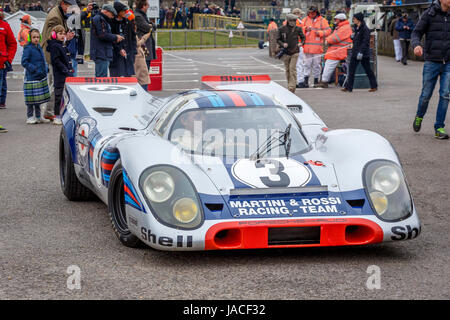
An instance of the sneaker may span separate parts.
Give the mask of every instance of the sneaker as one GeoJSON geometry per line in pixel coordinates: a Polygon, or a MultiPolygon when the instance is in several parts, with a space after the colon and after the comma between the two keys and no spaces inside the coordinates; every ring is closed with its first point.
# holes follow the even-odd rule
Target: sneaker
{"type": "Polygon", "coordinates": [[[31,117],[27,119],[26,122],[28,124],[35,124],[37,123],[35,118],[33,117],[31,117]]]}
{"type": "Polygon", "coordinates": [[[435,138],[440,139],[449,139],[449,135],[445,132],[444,128],[438,128],[435,132],[435,138]]]}
{"type": "Polygon", "coordinates": [[[296,88],[309,88],[309,85],[308,84],[304,82],[301,82],[297,84],[296,88]]]}
{"type": "Polygon", "coordinates": [[[421,128],[421,124],[423,120],[423,118],[416,116],[413,123],[413,129],[415,132],[419,132],[421,128]]]}
{"type": "Polygon", "coordinates": [[[55,116],[53,120],[53,124],[56,125],[62,125],[62,121],[60,117],[61,116],[55,116]]]}
{"type": "Polygon", "coordinates": [[[49,123],[50,121],[51,120],[40,117],[37,117],[36,119],[36,123],[49,123]]]}
{"type": "Polygon", "coordinates": [[[8,132],[8,130],[2,126],[0,124],[0,133],[8,132]]]}
{"type": "Polygon", "coordinates": [[[0,109],[6,109],[6,105],[4,104],[0,104],[0,109]]]}
{"type": "Polygon", "coordinates": [[[53,121],[55,117],[54,115],[46,114],[44,114],[43,118],[48,120],[53,121]]]}
{"type": "Polygon", "coordinates": [[[316,85],[314,85],[314,87],[319,88],[328,88],[328,83],[324,82],[320,82],[316,85]]]}

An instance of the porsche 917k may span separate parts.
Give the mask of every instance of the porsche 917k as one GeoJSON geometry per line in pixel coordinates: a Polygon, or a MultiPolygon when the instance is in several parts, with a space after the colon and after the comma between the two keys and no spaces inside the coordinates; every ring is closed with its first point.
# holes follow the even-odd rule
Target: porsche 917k
{"type": "Polygon", "coordinates": [[[160,250],[203,250],[359,245],[416,238],[420,232],[420,222],[398,157],[390,142],[375,132],[353,129],[331,130],[302,99],[264,76],[206,76],[202,78],[203,89],[184,92],[162,99],[144,92],[134,78],[68,78],[66,85],[59,154],[62,191],[69,200],[78,201],[98,197],[107,205],[114,231],[124,245],[133,247],[143,243],[160,250]]]}

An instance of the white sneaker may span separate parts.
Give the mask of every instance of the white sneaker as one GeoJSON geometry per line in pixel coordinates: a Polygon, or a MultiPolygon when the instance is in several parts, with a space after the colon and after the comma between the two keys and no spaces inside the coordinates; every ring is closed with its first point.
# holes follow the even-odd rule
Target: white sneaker
{"type": "Polygon", "coordinates": [[[60,117],[59,116],[55,116],[54,121],[53,119],[53,124],[56,125],[62,125],[62,121],[60,117]]]}
{"type": "Polygon", "coordinates": [[[49,123],[50,121],[51,120],[40,117],[37,117],[36,119],[36,123],[49,123]]]}
{"type": "Polygon", "coordinates": [[[26,123],[29,124],[36,124],[37,122],[35,118],[33,117],[31,117],[27,119],[26,123]]]}

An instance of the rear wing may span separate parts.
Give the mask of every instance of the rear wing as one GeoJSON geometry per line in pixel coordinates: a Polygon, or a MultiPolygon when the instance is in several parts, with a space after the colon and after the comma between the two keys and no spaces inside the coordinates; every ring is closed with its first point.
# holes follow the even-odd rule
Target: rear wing
{"type": "Polygon", "coordinates": [[[207,89],[218,90],[220,86],[226,85],[250,83],[256,84],[257,83],[265,83],[267,84],[271,82],[271,79],[269,75],[220,75],[221,76],[215,75],[209,75],[201,77],[202,85],[202,89],[207,89]]]}
{"type": "Polygon", "coordinates": [[[136,78],[132,77],[70,77],[66,78],[66,84],[70,84],[75,85],[80,84],[137,84],[138,82],[136,78]]]}

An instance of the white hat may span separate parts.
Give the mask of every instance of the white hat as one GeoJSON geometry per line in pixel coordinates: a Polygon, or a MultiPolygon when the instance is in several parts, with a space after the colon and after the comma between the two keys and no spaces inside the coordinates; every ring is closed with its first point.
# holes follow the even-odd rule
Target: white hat
{"type": "Polygon", "coordinates": [[[344,13],[341,13],[337,14],[334,18],[334,19],[343,20],[347,20],[347,18],[345,14],[344,13]]]}

